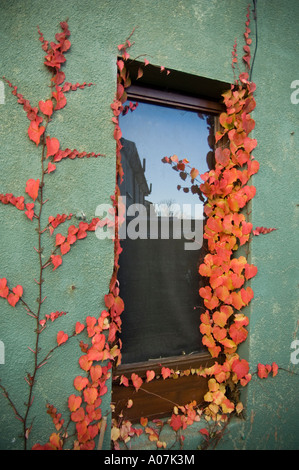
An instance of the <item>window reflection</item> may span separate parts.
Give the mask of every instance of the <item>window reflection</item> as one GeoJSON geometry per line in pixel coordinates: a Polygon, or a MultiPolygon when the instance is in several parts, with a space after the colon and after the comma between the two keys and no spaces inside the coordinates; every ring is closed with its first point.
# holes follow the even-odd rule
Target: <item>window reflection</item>
{"type": "Polygon", "coordinates": [[[169,164],[162,163],[162,157],[176,155],[181,159],[186,158],[191,166],[197,168],[202,175],[211,167],[213,157],[211,138],[214,134],[213,123],[213,116],[192,111],[161,106],[140,102],[135,110],[119,118],[123,137],[121,141],[123,147],[121,152],[124,177],[120,187],[121,195],[125,197],[127,210],[126,221],[120,232],[122,251],[119,261],[119,270],[120,294],[125,303],[121,336],[123,363],[139,362],[161,357],[166,357],[199,352],[202,348],[199,330],[200,303],[198,266],[204,250],[186,248],[186,243],[199,227],[201,240],[194,236],[195,243],[202,244],[203,204],[196,194],[178,189],[178,185],[186,188],[189,182],[181,179],[178,171],[174,171],[169,164]],[[189,220],[189,231],[181,228],[185,218],[189,220]],[[140,204],[139,209],[135,213],[133,204],[140,204]],[[128,236],[129,230],[132,226],[131,234],[136,236],[128,236]]]}

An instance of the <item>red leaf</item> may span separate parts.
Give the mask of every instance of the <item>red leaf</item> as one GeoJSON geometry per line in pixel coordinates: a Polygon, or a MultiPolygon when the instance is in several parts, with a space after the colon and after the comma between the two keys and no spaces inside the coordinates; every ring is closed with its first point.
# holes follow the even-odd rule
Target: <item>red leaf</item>
{"type": "Polygon", "coordinates": [[[56,102],[55,110],[57,110],[61,109],[66,106],[67,101],[62,91],[61,92],[61,87],[57,86],[56,87],[56,91],[54,92],[52,92],[52,96],[55,98],[56,102]]]}
{"type": "Polygon", "coordinates": [[[64,244],[65,238],[65,237],[59,233],[55,235],[57,236],[56,237],[55,246],[58,246],[62,244],[63,242],[64,244]]]}
{"type": "Polygon", "coordinates": [[[54,171],[56,170],[56,165],[51,162],[49,162],[48,165],[47,169],[48,173],[49,174],[54,171]]]}
{"type": "Polygon", "coordinates": [[[60,85],[65,80],[65,76],[64,72],[60,71],[59,70],[56,74],[51,80],[52,81],[57,85],[60,85]]]}
{"type": "Polygon", "coordinates": [[[240,379],[247,375],[249,370],[249,366],[248,362],[244,359],[241,360],[237,359],[233,362],[232,367],[232,371],[236,373],[238,379],[240,379]]]}
{"type": "Polygon", "coordinates": [[[181,416],[179,415],[172,414],[171,419],[169,423],[172,428],[174,431],[178,431],[181,428],[182,424],[181,416]]]}
{"type": "Polygon", "coordinates": [[[134,386],[137,392],[138,390],[141,386],[143,382],[141,376],[140,378],[137,374],[133,373],[131,375],[131,379],[134,386]]]}
{"type": "Polygon", "coordinates": [[[25,190],[28,195],[35,201],[38,195],[40,181],[39,179],[35,180],[33,179],[29,179],[26,183],[26,188],[25,190]]]}
{"type": "Polygon", "coordinates": [[[47,151],[46,158],[47,158],[54,155],[58,152],[60,144],[59,143],[58,139],[54,137],[52,138],[51,139],[48,135],[46,138],[46,141],[47,151]]]}
{"type": "Polygon", "coordinates": [[[20,285],[18,285],[12,289],[14,294],[16,294],[19,298],[22,297],[23,293],[23,287],[20,285]]]}
{"type": "Polygon", "coordinates": [[[52,263],[54,266],[53,270],[57,269],[62,263],[62,259],[60,255],[51,255],[51,259],[52,263]]]}
{"type": "Polygon", "coordinates": [[[225,167],[226,166],[228,165],[230,157],[230,150],[228,149],[222,149],[219,147],[218,147],[215,152],[215,158],[217,163],[225,167]]]}
{"type": "Polygon", "coordinates": [[[129,382],[128,378],[123,375],[122,375],[120,380],[120,384],[125,385],[123,386],[127,387],[129,386],[129,382]]]}
{"type": "Polygon", "coordinates": [[[267,234],[278,229],[274,228],[270,228],[260,227],[255,227],[257,228],[252,231],[252,234],[256,236],[257,236],[261,234],[267,234]]]}
{"type": "Polygon", "coordinates": [[[70,251],[70,244],[67,242],[64,243],[60,246],[61,254],[64,255],[70,251]]]}
{"type": "Polygon", "coordinates": [[[28,135],[31,141],[32,140],[37,146],[40,142],[40,138],[43,133],[44,133],[45,129],[44,125],[39,127],[39,120],[32,120],[30,123],[28,130],[28,135]]]}
{"type": "Polygon", "coordinates": [[[12,293],[10,293],[7,298],[8,302],[11,306],[15,307],[16,304],[19,300],[19,296],[16,295],[12,293]]]}
{"type": "Polygon", "coordinates": [[[237,325],[233,323],[230,327],[229,330],[229,334],[235,344],[239,344],[245,341],[248,335],[248,331],[245,328],[241,327],[237,328],[239,327],[237,325]]]}
{"type": "Polygon", "coordinates": [[[114,304],[114,298],[113,294],[109,293],[108,295],[107,293],[104,297],[105,304],[107,308],[111,308],[114,304]]]}
{"type": "Polygon", "coordinates": [[[209,431],[205,428],[202,429],[201,428],[199,432],[203,435],[209,437],[209,431]]]}
{"type": "Polygon", "coordinates": [[[155,372],[152,370],[148,370],[146,373],[147,378],[146,381],[147,382],[149,382],[154,379],[155,375],[155,372]]]}
{"type": "Polygon", "coordinates": [[[161,372],[163,379],[165,379],[169,377],[170,377],[170,376],[172,372],[172,370],[168,368],[164,367],[162,367],[161,372]]]}
{"type": "Polygon", "coordinates": [[[9,290],[7,286],[7,280],[6,278],[2,278],[1,280],[0,278],[0,297],[7,298],[8,294],[9,294],[9,290]]]}
{"type": "Polygon", "coordinates": [[[271,365],[267,364],[268,365],[264,365],[260,363],[258,365],[258,376],[261,378],[267,378],[269,374],[271,371],[271,365]]]}
{"type": "Polygon", "coordinates": [[[272,364],[272,373],[273,377],[277,375],[278,371],[278,366],[274,361],[272,364]]]}
{"type": "Polygon", "coordinates": [[[252,264],[246,264],[245,267],[245,277],[247,280],[252,278],[256,275],[258,270],[256,266],[252,264]]]}
{"type": "Polygon", "coordinates": [[[26,204],[26,208],[27,210],[25,211],[25,215],[32,221],[34,214],[34,203],[28,203],[26,204]]]}
{"type": "Polygon", "coordinates": [[[85,328],[84,324],[81,324],[78,320],[76,323],[75,330],[76,334],[77,334],[81,333],[84,329],[85,328]]]}
{"type": "Polygon", "coordinates": [[[57,340],[58,346],[59,346],[64,343],[68,340],[68,335],[62,331],[59,331],[57,334],[57,340]]]}
{"type": "Polygon", "coordinates": [[[46,100],[45,102],[43,101],[39,101],[39,107],[42,113],[48,116],[51,116],[53,112],[53,104],[52,100],[46,100]]]}

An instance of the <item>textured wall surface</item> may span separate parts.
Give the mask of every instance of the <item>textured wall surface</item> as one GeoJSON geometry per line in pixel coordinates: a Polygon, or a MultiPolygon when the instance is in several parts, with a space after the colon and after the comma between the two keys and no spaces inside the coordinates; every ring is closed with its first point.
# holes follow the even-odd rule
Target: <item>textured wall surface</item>
{"type": "MultiPolygon", "coordinates": [[[[1,0],[0,5],[0,74],[6,76],[33,105],[49,96],[49,75],[43,64],[44,53],[38,40],[37,24],[47,40],[52,40],[59,27],[59,22],[69,17],[71,49],[66,55],[66,80],[73,83],[94,82],[95,86],[68,94],[68,105],[51,121],[51,134],[59,139],[62,147],[104,153],[105,158],[62,161],[46,189],[45,226],[49,215],[82,211],[91,220],[99,203],[108,203],[114,191],[115,173],[115,145],[110,104],[113,100],[116,86],[116,64],[117,48],[137,25],[132,56],[149,54],[151,63],[192,74],[226,82],[232,82],[231,51],[236,36],[241,54],[247,1],[225,0],[137,0],[101,0],[52,2],[1,0]]],[[[276,227],[278,231],[255,237],[250,246],[251,262],[258,266],[258,274],[251,283],[255,296],[248,311],[250,320],[248,340],[241,350],[254,370],[258,363],[276,363],[283,368],[275,379],[261,380],[255,376],[246,389],[247,416],[245,422],[233,424],[221,442],[223,449],[293,449],[299,447],[299,432],[298,382],[299,366],[290,363],[291,343],[298,335],[298,198],[298,105],[291,102],[291,82],[299,79],[297,21],[299,9],[297,0],[284,1],[268,0],[258,2],[258,46],[252,79],[257,84],[254,137],[259,141],[254,154],[260,165],[260,172],[252,178],[258,192],[252,203],[251,220],[254,226],[276,227]]],[[[46,350],[52,347],[58,330],[67,330],[69,325],[101,311],[113,268],[113,246],[109,240],[99,241],[92,232],[85,241],[77,244],[72,255],[66,256],[62,268],[45,274],[49,311],[64,310],[68,312],[47,336],[48,344],[41,344],[46,350]]],[[[27,137],[28,119],[6,86],[4,104],[0,104],[0,193],[24,194],[26,180],[39,177],[40,152],[27,137]]],[[[30,222],[14,208],[0,205],[0,277],[6,277],[12,285],[22,284],[28,300],[37,298],[37,288],[33,280],[39,271],[30,222]]],[[[45,413],[45,403],[52,403],[61,411],[66,408],[65,398],[71,393],[73,380],[80,371],[78,364],[78,343],[76,339],[63,346],[63,353],[56,350],[47,365],[40,370],[36,395],[31,414],[36,416],[30,437],[31,443],[47,441],[49,434],[49,419],[45,413]]],[[[22,410],[26,385],[23,372],[31,368],[32,354],[27,348],[33,344],[32,321],[21,308],[13,309],[0,298],[0,339],[5,345],[5,364],[0,364],[1,383],[7,387],[18,407],[22,410]]],[[[0,395],[0,449],[20,449],[21,443],[18,437],[20,427],[4,397],[0,395]]],[[[199,443],[198,429],[192,426],[186,433],[186,448],[196,449],[199,443]]],[[[109,410],[110,398],[109,392],[103,399],[103,408],[109,410]]],[[[107,434],[105,446],[110,447],[107,434]]]]}

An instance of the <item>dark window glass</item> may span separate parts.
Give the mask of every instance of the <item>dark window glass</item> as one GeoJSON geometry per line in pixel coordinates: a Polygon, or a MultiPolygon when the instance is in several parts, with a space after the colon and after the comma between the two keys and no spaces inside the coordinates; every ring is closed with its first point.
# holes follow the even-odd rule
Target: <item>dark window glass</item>
{"type": "Polygon", "coordinates": [[[125,309],[122,315],[122,363],[127,364],[155,359],[194,353],[203,351],[199,329],[200,315],[204,310],[198,292],[200,283],[198,267],[205,253],[202,236],[203,228],[203,203],[198,196],[183,188],[191,188],[191,180],[178,170],[161,161],[165,156],[177,155],[179,160],[187,159],[191,168],[195,166],[199,171],[198,181],[193,182],[200,184],[200,175],[206,172],[211,164],[211,137],[214,133],[214,115],[148,103],[139,102],[137,108],[120,117],[120,125],[122,132],[122,163],[124,171],[124,179],[120,187],[121,193],[125,198],[127,210],[126,219],[120,233],[122,251],[119,261],[120,267],[119,272],[120,294],[125,304],[125,309]]]}

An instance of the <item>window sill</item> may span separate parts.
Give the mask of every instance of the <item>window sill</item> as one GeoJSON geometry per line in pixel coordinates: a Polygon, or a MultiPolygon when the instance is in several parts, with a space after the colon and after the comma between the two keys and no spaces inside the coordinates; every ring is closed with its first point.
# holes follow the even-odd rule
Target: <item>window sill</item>
{"type": "Polygon", "coordinates": [[[162,418],[171,415],[174,406],[182,406],[195,400],[197,404],[203,403],[203,398],[208,389],[207,383],[208,379],[197,374],[195,370],[204,367],[209,367],[213,365],[215,361],[209,354],[205,353],[153,360],[141,363],[135,363],[119,366],[114,372],[112,395],[112,403],[114,406],[114,416],[117,417],[122,413],[123,417],[134,423],[140,420],[140,417],[146,417],[151,420],[158,418],[162,418]],[[123,375],[130,379],[132,372],[143,378],[144,381],[137,393],[133,385],[126,387],[120,384],[120,377],[123,375]],[[180,372],[176,375],[177,379],[172,377],[163,379],[161,375],[161,366],[180,372]],[[146,370],[154,370],[156,375],[154,379],[148,383],[146,381],[146,370]],[[134,400],[132,408],[127,408],[128,399],[134,400]],[[184,371],[190,371],[189,375],[183,374],[184,371]]]}

